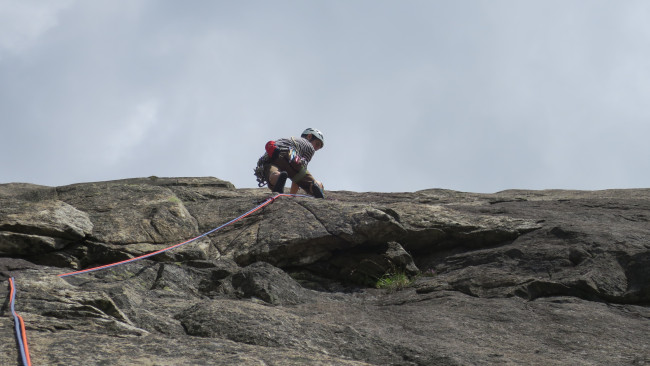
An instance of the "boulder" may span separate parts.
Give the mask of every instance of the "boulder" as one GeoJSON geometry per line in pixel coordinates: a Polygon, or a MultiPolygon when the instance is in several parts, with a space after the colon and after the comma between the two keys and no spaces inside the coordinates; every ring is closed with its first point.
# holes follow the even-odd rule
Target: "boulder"
{"type": "Polygon", "coordinates": [[[88,214],[79,210],[68,204],[59,200],[48,200],[33,202],[7,198],[0,198],[0,255],[13,256],[39,255],[62,249],[71,243],[82,240],[92,232],[93,226],[88,214]]]}
{"type": "Polygon", "coordinates": [[[265,262],[256,262],[244,268],[232,276],[232,286],[235,293],[241,297],[259,299],[267,303],[275,305],[287,305],[303,303],[310,298],[310,292],[302,287],[284,271],[265,262]]]}

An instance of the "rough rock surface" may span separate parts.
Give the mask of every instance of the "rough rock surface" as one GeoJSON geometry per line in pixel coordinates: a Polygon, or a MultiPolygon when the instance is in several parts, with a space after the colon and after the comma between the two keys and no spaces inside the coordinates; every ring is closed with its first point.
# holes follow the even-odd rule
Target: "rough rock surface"
{"type": "Polygon", "coordinates": [[[19,184],[0,184],[0,277],[4,302],[0,311],[0,365],[20,364],[9,305],[8,277],[16,277],[16,310],[24,317],[33,365],[588,365],[650,365],[650,189],[591,191],[506,191],[493,194],[476,194],[434,189],[410,193],[328,192],[326,201],[286,196],[241,220],[199,240],[150,258],[90,273],[64,277],[56,275],[127,259],[174,245],[211,230],[243,214],[271,196],[266,189],[237,189],[230,183],[214,178],[159,178],[154,177],[53,187],[19,184]],[[374,288],[378,280],[393,274],[408,275],[412,283],[395,290],[374,288]]]}

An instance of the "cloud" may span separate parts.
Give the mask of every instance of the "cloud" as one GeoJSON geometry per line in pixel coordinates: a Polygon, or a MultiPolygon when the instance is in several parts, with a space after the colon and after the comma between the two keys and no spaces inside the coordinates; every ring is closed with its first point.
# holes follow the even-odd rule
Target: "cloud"
{"type": "Polygon", "coordinates": [[[608,2],[546,1],[394,2],[390,1],[236,2],[197,2],[193,7],[175,1],[138,1],[48,2],[47,6],[30,2],[0,2],[0,109],[3,113],[2,132],[12,139],[0,147],[0,181],[26,181],[53,185],[136,176],[214,175],[242,187],[255,187],[252,169],[267,140],[298,135],[306,126],[323,130],[328,144],[310,163],[310,170],[331,189],[405,191],[435,187],[486,192],[509,188],[601,188],[645,185],[649,177],[640,167],[650,162],[644,139],[649,132],[646,102],[650,96],[648,36],[647,3],[632,1],[614,5],[608,2]]]}
{"type": "Polygon", "coordinates": [[[155,126],[157,121],[158,107],[156,101],[151,100],[136,104],[134,112],[124,120],[127,122],[123,125],[118,125],[118,128],[114,130],[106,140],[105,153],[104,157],[109,165],[114,165],[123,161],[126,157],[130,157],[133,153],[134,148],[142,144],[151,135],[151,131],[155,126]]]}
{"type": "Polygon", "coordinates": [[[46,2],[26,0],[22,1],[1,0],[0,3],[0,61],[2,60],[3,54],[24,52],[36,42],[38,41],[39,37],[58,25],[59,21],[58,16],[61,11],[72,5],[73,0],[54,0],[46,2]]]}

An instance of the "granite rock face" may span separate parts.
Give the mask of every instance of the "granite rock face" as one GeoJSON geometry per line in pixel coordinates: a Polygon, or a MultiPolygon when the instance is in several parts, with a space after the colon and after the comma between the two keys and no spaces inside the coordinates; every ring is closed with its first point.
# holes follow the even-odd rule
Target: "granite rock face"
{"type": "MultiPolygon", "coordinates": [[[[46,365],[124,365],[534,365],[650,365],[650,189],[591,191],[505,191],[489,195],[435,189],[409,193],[327,192],[327,200],[284,196],[250,215],[205,237],[149,258],[93,272],[63,277],[57,275],[128,259],[184,242],[231,221],[272,197],[265,189],[236,189],[231,183],[214,178],[160,178],[152,177],[54,187],[19,184],[0,184],[0,274],[2,299],[9,299],[8,277],[16,278],[16,309],[25,319],[32,363],[46,365]],[[395,289],[374,288],[379,278],[408,277],[410,282],[395,289]]],[[[0,365],[20,364],[7,300],[0,309],[0,365]]]]}

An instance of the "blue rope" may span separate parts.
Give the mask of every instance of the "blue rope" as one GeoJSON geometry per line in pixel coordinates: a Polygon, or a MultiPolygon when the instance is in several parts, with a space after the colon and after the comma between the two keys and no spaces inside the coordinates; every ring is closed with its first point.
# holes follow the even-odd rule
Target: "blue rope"
{"type": "MultiPolygon", "coordinates": [[[[244,218],[275,201],[278,197],[309,197],[311,196],[292,194],[285,194],[281,193],[269,198],[259,205],[234,219],[222,225],[196,237],[170,247],[144,255],[123,261],[88,269],[80,271],[67,273],[58,275],[58,277],[65,277],[104,269],[146,258],[162,253],[197,240],[213,233],[227,226],[244,218]]],[[[24,325],[22,318],[15,312],[15,288],[14,277],[9,278],[10,288],[10,308],[14,319],[16,336],[22,361],[24,366],[31,366],[31,361],[29,355],[28,347],[26,343],[26,335],[23,331],[24,325]]]]}
{"type": "Polygon", "coordinates": [[[31,364],[26,350],[26,346],[23,341],[27,336],[22,332],[22,318],[16,313],[15,308],[15,293],[16,295],[15,281],[12,276],[9,281],[11,287],[10,292],[10,307],[14,320],[16,336],[18,342],[21,358],[24,366],[32,365],[31,364]]]}

